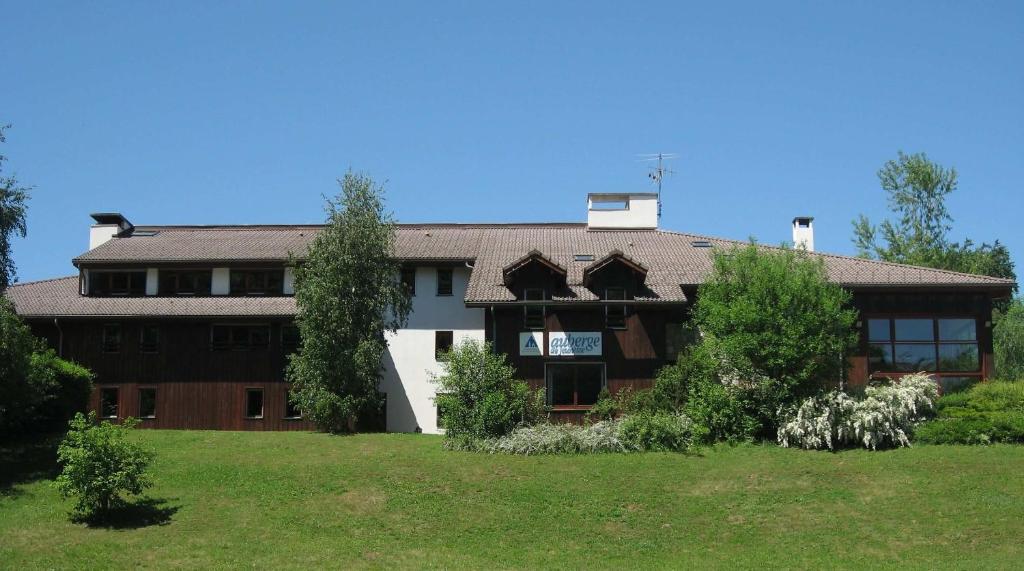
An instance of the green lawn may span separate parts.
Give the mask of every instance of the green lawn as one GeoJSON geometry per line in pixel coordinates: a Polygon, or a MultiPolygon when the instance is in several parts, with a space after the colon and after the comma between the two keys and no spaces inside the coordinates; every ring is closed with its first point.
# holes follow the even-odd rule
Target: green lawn
{"type": "Polygon", "coordinates": [[[442,451],[440,438],[420,435],[368,435],[337,437],[319,434],[176,431],[138,431],[136,435],[157,452],[151,503],[112,527],[92,528],[67,521],[71,502],[62,501],[51,487],[47,453],[31,462],[13,460],[9,451],[0,456],[0,566],[7,568],[251,567],[264,568],[325,567],[337,568],[434,567],[512,568],[755,567],[1018,567],[1024,559],[1024,446],[961,447],[929,446],[886,452],[808,452],[765,446],[717,447],[699,455],[651,454],[566,457],[507,457],[442,451]]]}

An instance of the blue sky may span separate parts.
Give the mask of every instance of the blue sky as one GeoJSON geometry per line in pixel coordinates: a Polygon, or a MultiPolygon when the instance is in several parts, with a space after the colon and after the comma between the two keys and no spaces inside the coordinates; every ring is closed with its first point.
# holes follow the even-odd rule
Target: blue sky
{"type": "Polygon", "coordinates": [[[793,215],[814,215],[818,250],[853,254],[850,221],[861,211],[877,219],[887,212],[874,172],[898,151],[921,152],[961,172],[960,190],[948,201],[956,220],[954,237],[1004,241],[1024,269],[1024,192],[1024,2],[552,3],[392,3],[45,3],[0,1],[4,25],[0,37],[0,121],[14,124],[2,151],[21,181],[35,185],[29,216],[29,238],[15,242],[15,257],[22,281],[74,274],[70,259],[86,249],[90,211],[122,211],[136,224],[295,223],[322,221],[322,195],[336,192],[335,180],[351,167],[387,182],[389,206],[400,221],[583,221],[586,192],[651,191],[641,153],[677,152],[665,190],[663,228],[775,243],[788,239],[793,215]]]}

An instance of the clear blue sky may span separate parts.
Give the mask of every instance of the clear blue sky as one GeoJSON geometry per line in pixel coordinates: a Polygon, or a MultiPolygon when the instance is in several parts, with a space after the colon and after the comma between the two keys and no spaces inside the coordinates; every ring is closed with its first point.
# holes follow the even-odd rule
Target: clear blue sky
{"type": "Polygon", "coordinates": [[[850,221],[860,212],[879,219],[886,206],[874,172],[899,150],[922,152],[961,171],[961,188],[948,203],[956,219],[954,237],[1005,241],[1024,275],[1024,2],[892,2],[608,3],[496,2],[322,3],[47,3],[2,1],[0,121],[14,124],[2,151],[21,180],[34,186],[27,239],[17,241],[15,255],[22,281],[74,274],[70,259],[86,249],[90,211],[121,211],[137,224],[295,223],[322,221],[322,195],[335,192],[335,179],[351,167],[387,182],[389,205],[400,221],[582,221],[587,192],[650,191],[638,153],[676,152],[675,175],[667,181],[663,228],[775,243],[788,239],[793,215],[814,215],[818,250],[852,254],[850,221]]]}

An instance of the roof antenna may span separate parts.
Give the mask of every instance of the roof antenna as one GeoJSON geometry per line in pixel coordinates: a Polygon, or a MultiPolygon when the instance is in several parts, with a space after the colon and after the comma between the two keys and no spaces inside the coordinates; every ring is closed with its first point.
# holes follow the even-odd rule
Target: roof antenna
{"type": "Polygon", "coordinates": [[[650,167],[650,171],[647,176],[657,185],[658,205],[658,219],[662,214],[662,183],[665,175],[670,175],[676,172],[665,166],[664,161],[677,158],[677,154],[673,153],[657,153],[655,154],[645,154],[639,155],[641,161],[649,162],[657,160],[657,166],[650,167]]]}

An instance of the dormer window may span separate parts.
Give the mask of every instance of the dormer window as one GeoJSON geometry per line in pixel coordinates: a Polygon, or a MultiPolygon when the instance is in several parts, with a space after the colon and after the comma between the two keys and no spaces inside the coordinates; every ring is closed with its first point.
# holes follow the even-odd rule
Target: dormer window
{"type": "Polygon", "coordinates": [[[530,302],[542,301],[546,300],[544,288],[524,288],[522,299],[528,303],[524,305],[524,327],[528,329],[543,329],[545,318],[545,306],[542,304],[529,303],[530,302]]]}
{"type": "MultiPolygon", "coordinates": [[[[605,308],[606,316],[606,327],[613,329],[624,329],[626,326],[626,318],[628,315],[628,308],[626,304],[622,303],[607,304],[605,308]]],[[[626,289],[621,287],[610,287],[605,289],[605,300],[614,302],[627,301],[627,296],[626,289]]]]}

